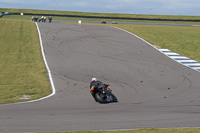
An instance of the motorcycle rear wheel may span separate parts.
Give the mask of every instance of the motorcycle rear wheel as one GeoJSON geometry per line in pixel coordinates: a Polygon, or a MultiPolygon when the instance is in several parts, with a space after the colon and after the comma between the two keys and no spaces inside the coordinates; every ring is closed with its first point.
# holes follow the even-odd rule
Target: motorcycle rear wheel
{"type": "Polygon", "coordinates": [[[111,96],[110,99],[111,97],[110,101],[107,101],[107,98],[105,98],[101,97],[100,93],[98,92],[96,93],[95,94],[95,98],[97,102],[102,103],[106,103],[113,102],[113,96],[111,94],[111,96]]]}

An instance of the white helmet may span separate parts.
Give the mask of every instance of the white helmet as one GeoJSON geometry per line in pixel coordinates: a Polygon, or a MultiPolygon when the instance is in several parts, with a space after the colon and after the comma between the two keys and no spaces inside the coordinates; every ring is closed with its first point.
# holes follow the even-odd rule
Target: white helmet
{"type": "Polygon", "coordinates": [[[94,77],[93,79],[92,77],[92,81],[96,81],[98,80],[94,77]]]}

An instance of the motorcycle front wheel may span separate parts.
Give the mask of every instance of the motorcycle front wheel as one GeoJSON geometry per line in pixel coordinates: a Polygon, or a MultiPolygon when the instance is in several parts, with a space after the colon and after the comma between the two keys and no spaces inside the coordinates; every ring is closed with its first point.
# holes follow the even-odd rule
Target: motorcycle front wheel
{"type": "Polygon", "coordinates": [[[104,97],[98,92],[96,93],[95,94],[95,98],[98,102],[103,103],[107,103],[107,99],[104,97]]]}

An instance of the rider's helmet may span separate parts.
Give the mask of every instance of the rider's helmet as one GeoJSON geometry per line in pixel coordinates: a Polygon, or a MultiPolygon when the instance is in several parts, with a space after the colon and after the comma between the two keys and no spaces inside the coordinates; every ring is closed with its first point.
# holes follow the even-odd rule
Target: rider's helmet
{"type": "Polygon", "coordinates": [[[93,79],[92,77],[92,81],[96,81],[98,80],[94,77],[93,79]]]}

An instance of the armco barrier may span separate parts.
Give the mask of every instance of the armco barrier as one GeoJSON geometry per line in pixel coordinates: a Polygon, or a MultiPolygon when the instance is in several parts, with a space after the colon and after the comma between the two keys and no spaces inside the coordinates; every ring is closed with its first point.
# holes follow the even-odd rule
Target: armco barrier
{"type": "Polygon", "coordinates": [[[0,19],[1,18],[5,15],[20,15],[17,13],[6,12],[2,12],[0,15],[0,19]]]}
{"type": "MultiPolygon", "coordinates": [[[[89,16],[73,15],[67,15],[51,14],[42,14],[28,13],[24,13],[24,15],[40,16],[51,16],[66,17],[70,17],[85,18],[92,18],[107,19],[119,19],[134,20],[142,20],[157,21],[181,21],[196,22],[200,22],[200,20],[191,20],[175,19],[157,19],[141,18],[135,18],[119,17],[111,17],[95,16],[89,16]]],[[[14,13],[14,15],[20,15],[20,13],[14,13]]]]}
{"type": "Polygon", "coordinates": [[[0,16],[0,18],[3,17],[3,13],[1,13],[0,16]]]}

